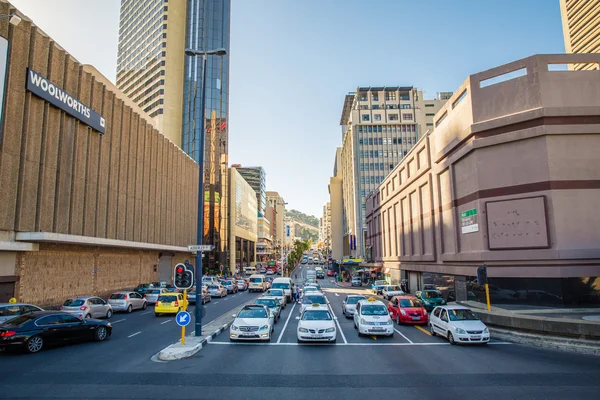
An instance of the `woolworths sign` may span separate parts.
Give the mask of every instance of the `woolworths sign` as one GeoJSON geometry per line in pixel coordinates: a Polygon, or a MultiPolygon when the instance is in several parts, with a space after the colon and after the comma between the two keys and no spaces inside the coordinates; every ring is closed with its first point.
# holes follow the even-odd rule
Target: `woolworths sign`
{"type": "Polygon", "coordinates": [[[103,134],[105,133],[105,122],[104,118],[94,111],[88,106],[84,104],[32,69],[27,69],[27,76],[26,89],[41,98],[45,100],[54,106],[64,111],[87,125],[103,134]]]}

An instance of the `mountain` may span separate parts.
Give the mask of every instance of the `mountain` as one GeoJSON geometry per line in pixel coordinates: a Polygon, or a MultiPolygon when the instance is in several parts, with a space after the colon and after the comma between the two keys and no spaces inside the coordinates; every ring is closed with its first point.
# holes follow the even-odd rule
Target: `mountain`
{"type": "Polygon", "coordinates": [[[319,219],[313,216],[305,214],[297,210],[291,209],[293,210],[286,210],[286,216],[293,218],[296,222],[302,223],[313,227],[318,229],[319,225],[319,219]]]}

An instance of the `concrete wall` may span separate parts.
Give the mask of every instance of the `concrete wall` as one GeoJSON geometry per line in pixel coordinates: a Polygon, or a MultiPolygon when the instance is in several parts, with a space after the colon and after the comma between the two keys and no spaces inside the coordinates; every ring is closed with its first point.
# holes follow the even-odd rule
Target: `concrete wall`
{"type": "Polygon", "coordinates": [[[435,116],[436,130],[421,139],[367,201],[369,241],[374,247],[375,259],[388,267],[430,272],[474,276],[476,267],[487,262],[490,277],[561,277],[600,276],[600,215],[596,212],[600,193],[600,159],[596,156],[600,150],[600,71],[549,71],[549,64],[600,61],[600,55],[545,55],[526,58],[470,76],[435,116]],[[463,232],[461,213],[476,209],[478,229],[463,232]],[[520,69],[522,76],[487,86],[488,80],[520,69]]]}

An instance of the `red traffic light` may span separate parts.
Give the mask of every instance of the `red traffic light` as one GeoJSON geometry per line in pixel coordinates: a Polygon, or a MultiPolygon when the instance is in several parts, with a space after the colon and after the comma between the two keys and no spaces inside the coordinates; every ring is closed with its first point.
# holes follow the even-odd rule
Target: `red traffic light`
{"type": "Polygon", "coordinates": [[[184,269],[181,267],[177,267],[176,270],[176,272],[180,274],[183,273],[184,269]]]}

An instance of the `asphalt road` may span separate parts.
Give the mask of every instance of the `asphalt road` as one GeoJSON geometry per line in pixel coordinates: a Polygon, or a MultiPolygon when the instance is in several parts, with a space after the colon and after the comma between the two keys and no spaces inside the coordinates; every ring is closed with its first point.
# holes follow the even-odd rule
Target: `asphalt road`
{"type": "MultiPolygon", "coordinates": [[[[277,325],[272,342],[268,344],[229,343],[227,331],[217,337],[192,358],[175,362],[154,362],[149,359],[161,348],[175,341],[179,334],[171,317],[155,318],[153,314],[117,314],[112,318],[115,322],[122,318],[127,320],[115,324],[115,333],[106,343],[91,343],[53,349],[34,355],[0,355],[0,398],[125,399],[221,399],[233,398],[252,399],[349,399],[382,398],[423,399],[433,398],[472,399],[571,399],[596,398],[600,392],[600,358],[596,357],[497,342],[484,346],[451,346],[444,340],[411,326],[398,326],[393,338],[358,337],[351,320],[346,320],[341,313],[341,303],[344,296],[351,292],[367,293],[366,289],[338,288],[326,278],[321,284],[341,327],[336,344],[309,345],[296,343],[297,306],[289,303],[277,325]]],[[[243,293],[217,304],[207,305],[207,310],[227,312],[254,295],[243,293]]]]}

